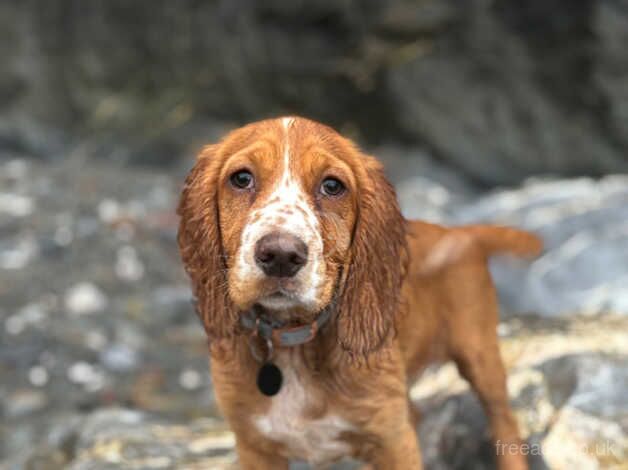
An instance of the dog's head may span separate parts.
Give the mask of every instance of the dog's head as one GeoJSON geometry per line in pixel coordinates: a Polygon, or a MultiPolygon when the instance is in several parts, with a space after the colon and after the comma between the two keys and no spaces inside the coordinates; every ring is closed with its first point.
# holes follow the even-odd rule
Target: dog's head
{"type": "Polygon", "coordinates": [[[393,189],[385,178],[380,164],[373,158],[363,154],[349,141],[326,126],[301,118],[283,118],[254,123],[231,132],[219,144],[205,147],[186,181],[179,208],[181,219],[178,241],[186,269],[192,280],[201,318],[209,338],[227,337],[236,333],[240,313],[257,304],[283,321],[311,321],[333,301],[339,341],[344,348],[354,353],[365,354],[378,347],[388,334],[397,308],[405,253],[405,227],[393,189]]]}

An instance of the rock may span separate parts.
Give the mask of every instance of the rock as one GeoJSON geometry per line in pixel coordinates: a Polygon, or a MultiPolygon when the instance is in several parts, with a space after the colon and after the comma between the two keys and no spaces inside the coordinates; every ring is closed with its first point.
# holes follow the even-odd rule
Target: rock
{"type": "Polygon", "coordinates": [[[187,390],[195,390],[199,388],[203,383],[203,378],[201,374],[197,371],[193,369],[184,369],[179,376],[179,383],[181,387],[187,390]]]}
{"type": "Polygon", "coordinates": [[[33,212],[33,202],[32,198],[26,196],[10,193],[0,193],[0,214],[7,214],[14,217],[25,217],[29,215],[33,212]]]}
{"type": "MultiPolygon", "coordinates": [[[[623,468],[628,462],[628,397],[625,393],[628,382],[628,344],[625,340],[627,318],[606,316],[599,318],[550,319],[539,317],[512,318],[501,324],[503,357],[509,370],[509,389],[515,413],[528,446],[529,460],[533,470],[549,468],[623,468]]],[[[21,459],[54,468],[54,462],[64,461],[64,467],[73,470],[107,470],[131,468],[232,468],[236,460],[233,435],[222,421],[210,418],[174,420],[140,411],[116,408],[102,408],[79,419],[64,419],[65,427],[54,426],[50,435],[21,459]]],[[[494,453],[508,450],[493,446],[489,438],[484,414],[478,401],[452,364],[430,368],[412,389],[411,394],[423,417],[419,429],[424,461],[427,468],[441,469],[494,468],[494,453]]],[[[346,461],[333,466],[333,470],[357,469],[357,462],[346,461]]],[[[290,469],[299,470],[308,468],[295,463],[290,469]]]]}
{"type": "Polygon", "coordinates": [[[28,377],[31,384],[37,387],[45,386],[49,379],[49,375],[45,367],[39,366],[34,366],[29,369],[28,373],[28,377]]]}
{"type": "Polygon", "coordinates": [[[105,223],[111,223],[116,221],[120,216],[121,211],[119,203],[116,200],[107,198],[102,200],[98,205],[97,210],[99,218],[105,223]]]}
{"type": "Polygon", "coordinates": [[[33,413],[41,410],[46,406],[48,402],[45,394],[40,391],[35,390],[23,389],[15,392],[6,399],[3,414],[8,418],[14,418],[33,413]]]}
{"type": "MultiPolygon", "coordinates": [[[[628,344],[625,340],[626,319],[617,317],[590,319],[583,317],[566,320],[551,320],[540,318],[512,319],[502,324],[510,333],[502,339],[502,354],[509,370],[508,384],[512,403],[523,435],[527,441],[531,469],[560,468],[623,468],[628,462],[628,396],[625,392],[628,378],[628,344]]],[[[494,468],[494,452],[508,450],[494,447],[487,434],[486,421],[478,400],[469,390],[467,383],[461,379],[453,364],[429,370],[411,391],[423,417],[419,429],[424,451],[424,460],[428,468],[444,469],[469,468],[469,462],[473,462],[473,468],[494,468]]]]}
{"type": "Polygon", "coordinates": [[[98,366],[82,361],[80,361],[73,364],[68,368],[67,375],[68,379],[73,383],[81,385],[88,391],[98,391],[105,385],[105,376],[102,370],[98,366]]]}
{"type": "Polygon", "coordinates": [[[144,266],[139,258],[135,249],[131,246],[124,246],[118,249],[117,254],[115,268],[116,275],[123,281],[132,282],[138,281],[144,276],[144,266]]]}
{"type": "MultiPolygon", "coordinates": [[[[198,419],[218,416],[211,388],[205,334],[191,306],[189,282],[179,260],[176,245],[176,192],[183,180],[184,167],[174,171],[119,166],[87,156],[78,148],[75,155],[53,164],[36,160],[1,165],[0,182],[4,191],[28,195],[34,202],[32,214],[22,217],[0,215],[0,259],[21,240],[30,240],[32,257],[18,267],[0,270],[0,467],[18,470],[72,468],[106,469],[153,466],[223,468],[233,462],[232,437],[220,419],[198,419]],[[107,298],[101,314],[67,314],[66,295],[86,280],[107,298]],[[143,267],[143,276],[132,283],[115,273],[119,248],[132,246],[143,267]],[[50,239],[57,249],[53,254],[42,246],[50,239]],[[56,234],[64,226],[72,235],[69,246],[67,233],[56,234]],[[111,406],[133,408],[123,412],[111,406]]],[[[499,327],[513,401],[524,434],[541,455],[531,455],[533,468],[571,466],[571,455],[592,468],[625,467],[625,409],[626,317],[562,315],[561,305],[571,305],[577,313],[592,304],[578,296],[578,286],[604,286],[597,291],[600,304],[612,305],[619,312],[623,285],[612,283],[612,276],[623,277],[625,246],[621,226],[626,217],[626,176],[614,176],[601,179],[531,180],[514,189],[497,189],[487,194],[455,173],[423,147],[382,145],[373,152],[388,159],[387,169],[399,192],[405,214],[452,223],[487,221],[520,225],[542,234],[549,249],[540,260],[553,269],[507,265],[504,259],[494,266],[506,312],[538,310],[545,315],[508,315],[499,327]],[[526,282],[534,268],[548,287],[539,298],[526,282]],[[581,233],[586,234],[587,249],[579,251],[570,243],[581,233]]],[[[485,418],[478,403],[452,365],[431,368],[412,392],[425,417],[420,432],[425,459],[430,468],[493,468],[494,449],[486,434],[485,418]]],[[[349,461],[333,470],[355,468],[349,461]]]]}
{"type": "Polygon", "coordinates": [[[14,314],[7,317],[5,323],[5,330],[12,335],[18,335],[24,331],[28,327],[36,327],[40,325],[42,321],[47,317],[47,312],[44,306],[39,303],[35,302],[26,305],[21,308],[14,314]]]}
{"type": "Polygon", "coordinates": [[[233,448],[235,442],[233,434],[227,430],[222,423],[208,419],[198,420],[184,424],[161,421],[144,414],[127,410],[114,410],[100,410],[89,416],[82,424],[78,434],[75,452],[77,456],[66,468],[71,470],[140,468],[188,468],[193,469],[210,468],[218,470],[231,468],[235,460],[233,448]]]}
{"type": "Polygon", "coordinates": [[[64,301],[66,308],[71,315],[82,315],[95,313],[103,311],[107,305],[107,298],[97,286],[91,283],[83,282],[73,286],[66,292],[64,301]]]}
{"type": "Polygon", "coordinates": [[[39,246],[32,235],[28,235],[15,240],[4,240],[0,242],[0,269],[9,270],[16,270],[23,269],[35,259],[39,253],[39,246]]]}
{"type": "MultiPolygon", "coordinates": [[[[426,46],[416,49],[411,57],[393,64],[386,71],[400,126],[433,148],[437,154],[475,178],[490,184],[517,182],[524,176],[539,173],[571,175],[625,172],[628,168],[625,153],[610,141],[607,129],[597,121],[594,110],[603,102],[614,103],[610,108],[626,110],[625,86],[616,86],[626,80],[625,56],[608,55],[626,35],[619,30],[628,17],[615,1],[584,2],[577,8],[568,8],[566,0],[535,7],[513,1],[505,1],[492,8],[486,2],[474,1],[457,5],[455,28],[442,29],[431,35],[426,46]],[[600,68],[613,76],[607,87],[595,78],[600,68]],[[593,39],[589,32],[592,27],[604,31],[599,39],[593,39]],[[605,64],[607,60],[617,66],[611,73],[605,64]]],[[[610,110],[604,114],[616,125],[626,129],[626,116],[610,110]]],[[[615,127],[617,137],[626,135],[615,127]]]]}
{"type": "Polygon", "coordinates": [[[100,360],[108,369],[119,372],[128,372],[132,371],[138,367],[140,360],[139,356],[136,350],[125,344],[113,344],[100,353],[100,360]]]}
{"type": "Polygon", "coordinates": [[[491,262],[492,271],[505,312],[536,313],[547,315],[568,315],[575,312],[591,314],[606,312],[628,314],[628,189],[628,175],[610,175],[600,179],[580,178],[567,180],[543,179],[530,179],[518,188],[494,190],[488,194],[480,195],[449,181],[435,182],[433,178],[420,176],[402,178],[397,187],[401,207],[405,216],[450,225],[477,223],[491,223],[519,227],[540,235],[545,245],[543,254],[537,260],[523,261],[507,257],[494,258],[491,262]]]}
{"type": "Polygon", "coordinates": [[[628,364],[625,356],[605,356],[597,354],[584,354],[572,356],[565,356],[548,362],[540,366],[545,380],[544,389],[549,392],[547,397],[558,412],[552,416],[553,422],[542,442],[544,453],[551,468],[564,468],[578,466],[582,468],[599,468],[617,466],[628,461],[628,400],[626,396],[626,390],[628,386],[628,364]]]}
{"type": "Polygon", "coordinates": [[[401,148],[389,145],[373,148],[372,153],[384,161],[386,173],[396,188],[402,211],[406,217],[436,222],[445,222],[451,215],[450,210],[472,199],[476,198],[480,190],[450,167],[434,159],[430,152],[423,149],[410,147],[401,148]]]}
{"type": "Polygon", "coordinates": [[[591,314],[603,312],[628,313],[628,197],[628,177],[616,175],[596,180],[586,178],[567,180],[530,181],[519,189],[498,191],[455,209],[450,221],[457,223],[466,223],[479,221],[519,226],[540,235],[546,245],[542,256],[530,264],[517,263],[512,260],[498,260],[493,263],[493,274],[508,311],[535,312],[547,315],[564,315],[578,312],[591,314]]]}
{"type": "Polygon", "coordinates": [[[4,1],[0,11],[0,30],[4,31],[0,59],[5,68],[0,81],[0,148],[41,156],[64,154],[73,135],[89,135],[103,159],[168,164],[216,139],[231,124],[284,113],[301,114],[322,120],[371,143],[400,138],[432,149],[439,159],[457,167],[476,180],[490,184],[515,183],[536,172],[572,176],[628,170],[628,59],[625,52],[628,16],[625,0],[557,0],[534,5],[516,0],[489,1],[422,0],[418,2],[391,0],[376,2],[315,0],[295,3],[289,0],[198,3],[186,0],[175,9],[165,0],[132,5],[117,1],[97,3],[81,9],[66,8],[62,2],[50,2],[42,9],[28,2],[4,1]],[[164,42],[165,32],[178,40],[164,42]],[[128,19],[142,17],[141,25],[128,19]]]}

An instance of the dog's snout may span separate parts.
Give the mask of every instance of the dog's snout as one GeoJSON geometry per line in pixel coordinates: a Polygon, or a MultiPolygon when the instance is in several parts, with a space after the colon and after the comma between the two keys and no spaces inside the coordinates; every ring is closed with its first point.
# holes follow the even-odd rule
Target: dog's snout
{"type": "Polygon", "coordinates": [[[302,240],[295,236],[287,233],[278,232],[274,232],[264,236],[257,241],[255,248],[255,259],[256,263],[263,271],[266,275],[274,277],[292,277],[307,263],[308,249],[306,245],[302,240]]]}

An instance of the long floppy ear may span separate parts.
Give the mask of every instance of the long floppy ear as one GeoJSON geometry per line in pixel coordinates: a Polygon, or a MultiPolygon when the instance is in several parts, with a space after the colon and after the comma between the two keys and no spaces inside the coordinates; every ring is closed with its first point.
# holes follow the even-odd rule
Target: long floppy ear
{"type": "Polygon", "coordinates": [[[407,246],[405,236],[405,220],[401,214],[393,187],[386,179],[379,163],[370,157],[366,157],[366,180],[360,189],[357,219],[350,251],[350,258],[344,284],[339,301],[338,334],[341,346],[353,356],[364,356],[380,347],[386,339],[394,326],[394,318],[399,306],[400,289],[405,271],[407,256],[407,246]]]}
{"type": "Polygon", "coordinates": [[[186,180],[177,212],[180,217],[178,236],[178,243],[184,266],[192,282],[193,292],[197,300],[197,312],[210,340],[227,337],[233,334],[237,324],[237,312],[229,298],[226,285],[226,267],[223,250],[219,222],[217,198],[220,163],[216,157],[216,146],[208,146],[203,149],[186,180]]]}

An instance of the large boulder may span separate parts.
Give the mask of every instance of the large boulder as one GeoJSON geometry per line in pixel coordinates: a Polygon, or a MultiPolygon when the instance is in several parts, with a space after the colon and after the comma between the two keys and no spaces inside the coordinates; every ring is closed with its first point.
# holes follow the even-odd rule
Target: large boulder
{"type": "MultiPolygon", "coordinates": [[[[628,170],[625,147],[628,124],[628,56],[623,52],[628,41],[627,2],[611,0],[597,1],[556,1],[537,3],[514,1],[489,2],[477,1],[456,2],[456,8],[451,8],[453,24],[417,41],[403,59],[386,68],[386,79],[400,128],[430,146],[440,157],[481,181],[489,183],[512,183],[534,173],[550,173],[566,175],[597,174],[628,170]]],[[[395,6],[405,9],[410,19],[413,6],[395,6]]]]}
{"type": "Polygon", "coordinates": [[[628,314],[628,203],[628,177],[617,175],[595,180],[586,178],[570,180],[530,181],[519,189],[498,191],[458,208],[452,218],[457,224],[480,221],[519,226],[541,235],[545,244],[545,251],[539,258],[529,263],[519,263],[511,259],[496,260],[493,264],[493,274],[503,300],[510,310],[522,312],[534,312],[547,315],[571,314],[575,312],[590,314],[609,312],[628,314]]]}
{"type": "MultiPolygon", "coordinates": [[[[528,317],[512,319],[500,324],[502,354],[508,369],[508,385],[512,404],[523,436],[526,440],[528,459],[533,470],[578,468],[589,469],[624,468],[628,460],[628,397],[625,393],[628,378],[627,347],[623,330],[627,320],[614,317],[588,319],[583,317],[566,320],[552,320],[528,317]]],[[[476,396],[469,391],[468,384],[461,379],[452,364],[443,367],[430,369],[411,391],[424,417],[419,429],[428,468],[442,469],[463,468],[494,469],[494,454],[508,450],[493,444],[488,435],[484,413],[476,396]]]]}
{"type": "Polygon", "coordinates": [[[531,312],[546,315],[591,314],[609,312],[628,314],[628,189],[628,177],[623,175],[611,175],[598,179],[586,178],[564,179],[530,179],[520,186],[512,189],[496,189],[483,195],[472,187],[460,183],[455,174],[430,160],[424,152],[406,151],[413,155],[412,164],[400,165],[398,159],[392,159],[391,174],[395,180],[402,209],[407,217],[454,225],[473,223],[491,223],[519,227],[537,234],[544,240],[545,248],[540,257],[534,260],[521,261],[506,256],[494,259],[491,264],[494,279],[506,312],[531,312]],[[409,169],[405,176],[402,171],[403,166],[409,169]]]}

